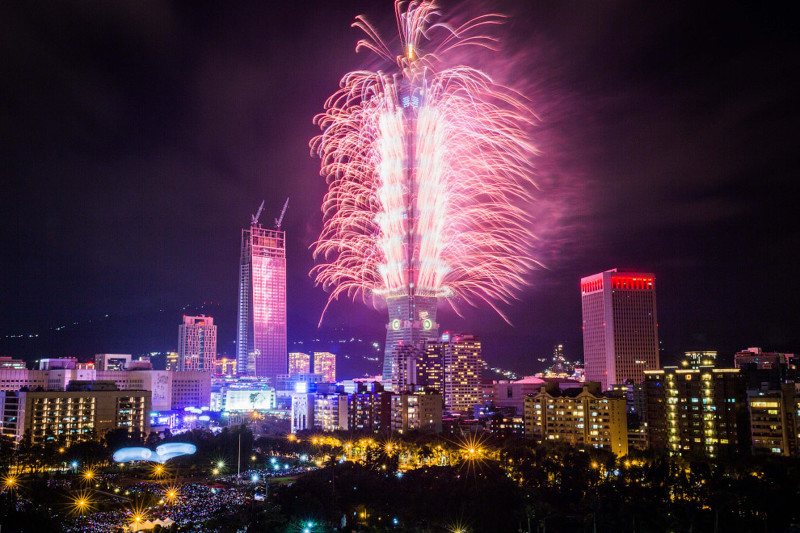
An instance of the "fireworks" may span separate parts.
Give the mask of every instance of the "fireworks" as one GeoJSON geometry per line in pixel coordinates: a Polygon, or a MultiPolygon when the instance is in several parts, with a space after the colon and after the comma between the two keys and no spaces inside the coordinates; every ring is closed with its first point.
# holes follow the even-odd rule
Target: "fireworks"
{"type": "Polygon", "coordinates": [[[484,301],[497,310],[496,302],[509,303],[525,283],[524,276],[535,263],[531,255],[530,206],[533,187],[531,157],[534,151],[528,132],[535,119],[522,97],[476,69],[464,65],[439,69],[440,59],[455,48],[472,45],[493,49],[495,40],[480,33],[485,27],[502,22],[498,15],[484,15],[455,28],[435,21],[440,16],[434,1],[395,2],[395,8],[403,52],[395,57],[371,25],[359,16],[354,25],[366,33],[355,49],[366,48],[392,63],[392,72],[354,71],[343,76],[340,89],[325,103],[325,111],[314,119],[323,132],[311,141],[312,152],[321,157],[321,172],[330,186],[323,202],[324,227],[314,247],[314,256],[322,262],[312,271],[317,283],[330,292],[329,302],[342,295],[367,300],[400,297],[445,298],[457,312],[461,301],[474,306],[484,301]]]}

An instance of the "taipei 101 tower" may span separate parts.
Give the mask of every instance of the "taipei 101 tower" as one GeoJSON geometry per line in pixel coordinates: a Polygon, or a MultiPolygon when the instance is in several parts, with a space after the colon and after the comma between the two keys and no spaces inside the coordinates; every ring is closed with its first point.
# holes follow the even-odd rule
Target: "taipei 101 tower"
{"type": "Polygon", "coordinates": [[[437,303],[446,303],[457,312],[463,306],[490,307],[502,315],[501,306],[512,302],[526,283],[525,275],[537,264],[532,256],[533,146],[528,131],[537,120],[522,95],[463,63],[451,68],[442,60],[452,49],[496,49],[497,39],[481,32],[502,23],[501,15],[482,15],[458,25],[440,22],[439,5],[433,0],[395,1],[395,13],[401,46],[394,53],[373,25],[360,16],[353,25],[366,33],[355,48],[372,51],[385,62],[382,69],[347,72],[315,121],[323,132],[310,141],[311,151],[322,159],[320,171],[329,186],[322,203],[323,228],[313,248],[317,264],[312,271],[315,281],[330,293],[329,302],[343,295],[389,309],[382,379],[389,382],[396,347],[438,338],[437,303]]]}

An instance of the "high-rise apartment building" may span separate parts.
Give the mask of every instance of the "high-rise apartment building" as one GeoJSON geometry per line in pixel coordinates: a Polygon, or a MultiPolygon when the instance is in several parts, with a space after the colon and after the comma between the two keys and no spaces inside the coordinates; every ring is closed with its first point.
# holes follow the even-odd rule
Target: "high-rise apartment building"
{"type": "Polygon", "coordinates": [[[702,366],[697,369],[684,369],[668,366],[661,370],[646,370],[644,389],[646,406],[645,417],[648,443],[655,449],[666,450],[673,454],[695,452],[713,457],[733,453],[749,446],[745,381],[739,369],[702,366]]]}
{"type": "Polygon", "coordinates": [[[452,335],[446,332],[438,341],[429,341],[414,345],[400,345],[393,352],[393,366],[392,383],[393,391],[397,393],[423,389],[436,391],[442,394],[445,412],[452,414],[470,412],[476,404],[481,403],[480,377],[481,373],[481,343],[477,337],[470,335],[452,335]]]}
{"type": "Polygon", "coordinates": [[[443,362],[444,374],[444,386],[443,395],[445,411],[449,413],[470,412],[475,405],[481,403],[480,392],[481,364],[481,343],[477,337],[470,335],[446,335],[441,338],[444,346],[444,358],[443,362]]]}
{"type": "Polygon", "coordinates": [[[217,338],[217,326],[213,325],[213,317],[201,316],[183,316],[183,322],[179,327],[178,358],[178,371],[190,371],[213,372],[216,358],[217,338]]]}
{"type": "Polygon", "coordinates": [[[798,419],[800,419],[800,399],[794,383],[784,383],[779,390],[748,390],[747,395],[753,452],[789,456],[797,456],[799,451],[798,419]]]}
{"type": "Polygon", "coordinates": [[[649,273],[626,272],[616,269],[581,278],[583,338],[586,381],[598,381],[606,391],[613,385],[631,380],[636,384],[644,380],[644,371],[659,369],[659,359],[655,287],[655,276],[649,273]]]}
{"type": "Polygon", "coordinates": [[[628,455],[628,439],[626,409],[626,402],[623,397],[602,393],[600,384],[596,382],[586,382],[580,389],[572,388],[561,390],[558,383],[551,382],[543,385],[538,393],[526,396],[524,404],[525,436],[540,442],[564,442],[580,449],[601,448],[612,452],[618,456],[628,455]]]}
{"type": "Polygon", "coordinates": [[[321,374],[323,377],[322,381],[328,383],[334,383],[336,380],[336,358],[335,354],[328,352],[314,352],[314,374],[321,374]]]}
{"type": "Polygon", "coordinates": [[[237,331],[237,369],[239,374],[275,379],[280,374],[284,374],[288,371],[287,340],[285,232],[262,228],[258,221],[258,216],[254,216],[250,227],[242,230],[237,331]]]}
{"type": "Polygon", "coordinates": [[[290,352],[288,355],[288,361],[289,367],[288,371],[289,375],[302,374],[307,374],[311,373],[310,360],[310,355],[302,352],[290,352]]]}

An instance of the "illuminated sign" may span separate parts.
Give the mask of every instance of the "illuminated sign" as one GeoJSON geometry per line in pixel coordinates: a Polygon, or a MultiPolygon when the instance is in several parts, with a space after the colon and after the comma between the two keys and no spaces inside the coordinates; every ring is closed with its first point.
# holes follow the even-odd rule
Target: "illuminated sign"
{"type": "Polygon", "coordinates": [[[433,325],[432,321],[429,319],[425,319],[423,322],[423,328],[424,330],[428,330],[432,329],[433,325]]]}
{"type": "Polygon", "coordinates": [[[399,319],[395,319],[391,321],[391,326],[393,330],[399,330],[401,327],[401,322],[399,319]]]}

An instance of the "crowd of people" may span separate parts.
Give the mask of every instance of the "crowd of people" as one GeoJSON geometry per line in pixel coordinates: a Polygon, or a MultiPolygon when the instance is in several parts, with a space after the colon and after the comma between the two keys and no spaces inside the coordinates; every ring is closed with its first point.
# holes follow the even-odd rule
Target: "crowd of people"
{"type": "Polygon", "coordinates": [[[179,525],[182,531],[204,531],[204,524],[212,518],[233,512],[255,500],[263,500],[267,495],[270,479],[298,475],[317,467],[313,465],[291,465],[275,458],[264,467],[246,470],[236,474],[217,476],[204,482],[156,481],[141,481],[128,485],[122,490],[118,487],[112,488],[119,480],[116,473],[98,477],[95,489],[87,499],[89,502],[85,509],[75,509],[73,516],[63,526],[64,532],[75,533],[90,531],[100,533],[114,533],[128,529],[138,522],[152,521],[173,522],[179,525]]]}

